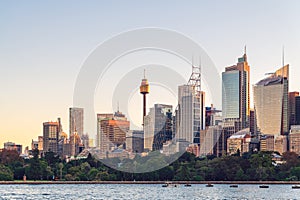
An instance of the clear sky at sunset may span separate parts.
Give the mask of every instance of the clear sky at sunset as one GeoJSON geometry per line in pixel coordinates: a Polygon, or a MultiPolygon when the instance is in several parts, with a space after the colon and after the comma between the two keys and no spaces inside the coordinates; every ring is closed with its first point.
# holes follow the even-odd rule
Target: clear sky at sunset
{"type": "MultiPolygon", "coordinates": [[[[238,57],[242,56],[246,44],[248,59],[251,68],[251,85],[263,78],[266,72],[273,72],[282,65],[282,46],[285,50],[285,63],[290,65],[290,91],[300,91],[300,76],[300,1],[265,0],[247,1],[195,1],[161,1],[157,0],[151,1],[27,1],[0,1],[0,138],[0,148],[6,140],[29,146],[32,139],[36,140],[38,135],[42,135],[42,123],[46,121],[55,121],[58,116],[62,118],[64,131],[68,133],[68,109],[73,103],[73,92],[76,79],[82,65],[90,53],[102,42],[119,33],[133,29],[145,27],[153,27],[164,28],[180,32],[198,42],[210,57],[221,74],[225,67],[236,63],[238,57]]],[[[95,105],[96,112],[108,112],[111,110],[102,105],[95,105]]],[[[92,138],[96,134],[95,130],[87,129],[92,138]]],[[[172,97],[170,101],[165,103],[176,103],[176,98],[172,97]]],[[[135,108],[131,104],[130,108],[140,110],[140,104],[135,108]]],[[[132,99],[141,97],[133,95],[132,99]]]]}

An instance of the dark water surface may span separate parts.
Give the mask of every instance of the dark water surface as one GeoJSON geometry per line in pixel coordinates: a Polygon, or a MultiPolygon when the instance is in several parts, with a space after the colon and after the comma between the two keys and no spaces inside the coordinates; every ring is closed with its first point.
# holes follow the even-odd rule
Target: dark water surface
{"type": "Polygon", "coordinates": [[[93,184],[95,185],[87,184],[57,184],[59,185],[51,184],[44,184],[40,185],[0,185],[0,199],[115,199],[157,199],[155,200],[164,199],[244,199],[252,200],[257,199],[300,199],[300,189],[292,189],[292,185],[270,185],[270,187],[266,189],[259,188],[259,185],[241,185],[237,188],[230,188],[227,184],[214,185],[214,187],[206,187],[202,184],[196,184],[189,187],[184,187],[184,185],[179,185],[179,187],[169,187],[167,188],[163,187],[159,184],[93,184]]]}

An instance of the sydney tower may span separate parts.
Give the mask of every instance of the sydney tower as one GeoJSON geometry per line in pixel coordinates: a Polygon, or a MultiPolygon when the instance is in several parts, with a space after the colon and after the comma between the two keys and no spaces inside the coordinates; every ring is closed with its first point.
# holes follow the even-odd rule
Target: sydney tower
{"type": "Polygon", "coordinates": [[[150,93],[149,92],[149,85],[148,81],[145,76],[145,70],[144,73],[144,78],[142,80],[140,87],[140,93],[143,94],[143,126],[144,124],[144,118],[146,115],[146,94],[150,93]]]}

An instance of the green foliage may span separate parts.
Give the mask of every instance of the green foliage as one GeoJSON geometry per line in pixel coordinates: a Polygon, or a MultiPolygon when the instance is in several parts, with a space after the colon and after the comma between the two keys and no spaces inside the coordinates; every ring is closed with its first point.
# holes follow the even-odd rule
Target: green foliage
{"type": "Polygon", "coordinates": [[[283,180],[287,181],[296,180],[300,180],[300,161],[297,154],[289,152],[283,154],[283,159],[284,163],[280,165],[274,165],[271,152],[246,153],[241,156],[238,154],[231,156],[213,157],[215,156],[196,158],[193,154],[185,153],[177,160],[173,157],[164,156],[158,152],[150,152],[148,157],[142,157],[138,155],[133,159],[121,159],[119,158],[107,159],[101,162],[90,155],[85,159],[71,161],[67,163],[61,161],[57,155],[52,152],[47,152],[43,158],[38,157],[39,153],[38,150],[33,150],[33,159],[27,160],[23,160],[12,151],[8,151],[0,152],[0,180],[5,180],[22,179],[25,173],[28,180],[51,180],[55,177],[67,181],[107,181],[111,180],[128,181],[155,181],[159,180],[166,181],[178,180],[191,181],[211,181],[215,180],[228,181],[242,181],[251,180],[255,181],[264,180],[283,180]],[[151,170],[161,168],[158,170],[145,173],[130,173],[117,170],[139,171],[151,170]],[[172,161],[174,161],[170,166],[165,166],[172,161]],[[106,167],[113,166],[114,168],[106,167]]]}
{"type": "Polygon", "coordinates": [[[0,181],[12,181],[14,176],[14,175],[10,168],[5,166],[1,164],[0,165],[0,181]]]}

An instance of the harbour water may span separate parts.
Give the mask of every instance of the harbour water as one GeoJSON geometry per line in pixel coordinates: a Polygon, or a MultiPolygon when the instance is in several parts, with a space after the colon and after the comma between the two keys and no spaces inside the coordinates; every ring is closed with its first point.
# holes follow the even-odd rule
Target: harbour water
{"type": "Polygon", "coordinates": [[[300,189],[292,189],[292,185],[272,185],[268,188],[259,188],[259,185],[238,185],[238,188],[232,188],[227,184],[217,184],[212,187],[207,187],[203,184],[194,184],[190,187],[186,187],[183,185],[179,185],[179,187],[164,187],[160,184],[66,184],[60,185],[62,184],[21,185],[15,184],[13,185],[0,185],[0,199],[111,199],[115,200],[120,199],[153,199],[157,200],[170,199],[207,199],[247,199],[251,200],[258,199],[270,200],[277,199],[300,199],[300,189]]]}

